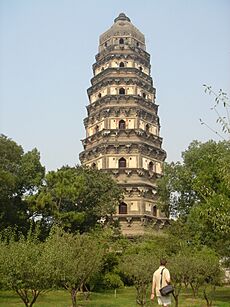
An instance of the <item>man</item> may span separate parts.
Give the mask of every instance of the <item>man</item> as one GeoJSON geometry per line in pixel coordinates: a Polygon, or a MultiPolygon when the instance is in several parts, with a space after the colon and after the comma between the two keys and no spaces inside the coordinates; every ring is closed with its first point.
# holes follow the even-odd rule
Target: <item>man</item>
{"type": "Polygon", "coordinates": [[[151,300],[153,301],[155,296],[155,291],[158,300],[158,304],[164,306],[162,307],[166,307],[170,305],[171,303],[171,299],[170,295],[164,296],[162,296],[159,290],[165,286],[170,283],[170,275],[169,270],[165,267],[167,263],[168,262],[164,259],[161,259],[160,262],[160,267],[155,271],[153,275],[152,286],[151,300]]]}

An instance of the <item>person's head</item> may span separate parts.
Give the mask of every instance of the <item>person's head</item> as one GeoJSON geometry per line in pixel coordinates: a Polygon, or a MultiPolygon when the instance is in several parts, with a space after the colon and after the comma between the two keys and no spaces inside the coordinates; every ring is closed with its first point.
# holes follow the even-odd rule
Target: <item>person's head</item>
{"type": "Polygon", "coordinates": [[[161,258],[163,259],[160,259],[160,265],[165,266],[167,264],[167,260],[165,258],[161,258]]]}

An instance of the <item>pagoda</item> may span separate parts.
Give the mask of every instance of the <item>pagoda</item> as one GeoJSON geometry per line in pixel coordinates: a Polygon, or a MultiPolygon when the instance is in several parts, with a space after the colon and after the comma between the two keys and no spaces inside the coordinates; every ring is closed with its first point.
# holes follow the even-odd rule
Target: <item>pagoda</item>
{"type": "Polygon", "coordinates": [[[89,104],[87,108],[87,117],[83,120],[86,132],[86,138],[82,140],[84,151],[80,153],[80,160],[83,165],[94,167],[112,175],[124,191],[124,199],[119,205],[113,218],[120,221],[122,233],[128,236],[141,235],[150,228],[159,229],[169,222],[157,207],[157,192],[156,179],[162,176],[162,165],[167,153],[162,149],[162,139],[159,135],[160,127],[158,113],[158,106],[155,102],[156,93],[150,71],[150,55],[146,52],[145,37],[131,22],[131,20],[122,12],[114,21],[113,26],[99,37],[99,52],[95,57],[96,61],[93,65],[93,77],[91,81],[91,86],[88,90],[89,104]]]}

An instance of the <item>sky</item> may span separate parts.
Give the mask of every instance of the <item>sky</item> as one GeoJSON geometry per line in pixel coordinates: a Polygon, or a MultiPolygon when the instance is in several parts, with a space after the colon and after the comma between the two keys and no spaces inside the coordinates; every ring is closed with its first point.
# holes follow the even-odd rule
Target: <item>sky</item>
{"type": "Polygon", "coordinates": [[[167,162],[181,160],[181,154],[194,139],[205,142],[210,139],[219,140],[219,138],[206,127],[200,124],[199,118],[216,130],[216,114],[211,108],[214,104],[214,97],[204,92],[203,84],[210,85],[217,92],[221,89],[230,94],[230,0],[124,0],[86,0],[82,1],[76,0],[0,0],[0,132],[18,143],[26,152],[36,147],[41,155],[41,162],[49,172],[65,165],[73,166],[79,163],[79,154],[83,149],[81,140],[85,138],[83,119],[87,116],[86,107],[89,103],[87,93],[93,73],[92,68],[98,49],[99,36],[112,26],[114,19],[123,11],[137,28],[145,35],[147,51],[151,56],[151,74],[157,93],[156,102],[159,106],[159,113],[161,128],[160,134],[163,139],[163,147],[167,153],[167,162]]]}

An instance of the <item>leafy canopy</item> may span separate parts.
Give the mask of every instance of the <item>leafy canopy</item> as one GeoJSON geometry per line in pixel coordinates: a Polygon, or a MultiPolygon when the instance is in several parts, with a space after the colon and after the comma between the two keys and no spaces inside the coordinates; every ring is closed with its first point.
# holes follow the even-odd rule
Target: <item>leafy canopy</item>
{"type": "Polygon", "coordinates": [[[13,227],[17,226],[20,230],[24,232],[28,231],[29,223],[29,219],[32,215],[24,199],[25,195],[33,194],[41,183],[44,177],[45,169],[40,162],[40,155],[36,148],[24,154],[23,148],[15,142],[3,135],[0,135],[0,230],[4,229],[9,226],[13,227]]]}
{"type": "Polygon", "coordinates": [[[28,197],[27,200],[33,210],[36,214],[49,222],[57,223],[66,229],[72,232],[78,231],[83,232],[88,231],[96,226],[101,217],[107,217],[113,213],[122,196],[122,191],[109,175],[97,170],[79,166],[74,167],[63,167],[56,171],[52,171],[47,174],[41,186],[36,194],[28,197]]]}
{"type": "Polygon", "coordinates": [[[203,244],[216,248],[222,255],[229,255],[230,219],[229,213],[230,209],[230,148],[230,141],[225,141],[219,142],[209,141],[205,143],[195,141],[190,144],[188,149],[182,154],[183,162],[172,163],[165,166],[165,177],[159,181],[159,193],[162,210],[183,220],[189,228],[190,240],[196,240],[203,244]]]}

